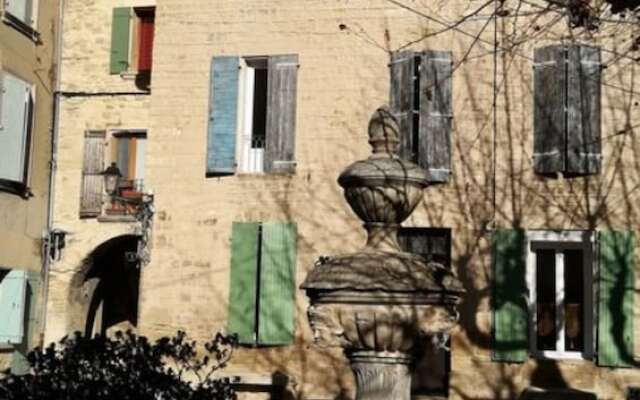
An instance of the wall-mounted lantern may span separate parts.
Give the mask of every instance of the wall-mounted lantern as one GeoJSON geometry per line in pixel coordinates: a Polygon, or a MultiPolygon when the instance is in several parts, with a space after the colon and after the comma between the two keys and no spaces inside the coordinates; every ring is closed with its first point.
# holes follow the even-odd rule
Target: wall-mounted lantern
{"type": "Polygon", "coordinates": [[[112,162],[110,166],[105,169],[102,174],[104,178],[105,190],[109,195],[114,196],[116,195],[119,186],[119,182],[122,175],[120,171],[115,162],[112,162]]]}

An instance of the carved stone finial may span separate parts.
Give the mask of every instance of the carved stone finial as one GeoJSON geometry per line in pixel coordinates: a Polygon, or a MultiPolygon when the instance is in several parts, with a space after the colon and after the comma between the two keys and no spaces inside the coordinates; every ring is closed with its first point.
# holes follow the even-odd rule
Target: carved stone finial
{"type": "Polygon", "coordinates": [[[456,305],[464,291],[462,284],[450,271],[435,263],[427,263],[423,257],[402,251],[396,237],[399,226],[411,213],[423,197],[423,190],[428,184],[427,173],[419,166],[398,156],[400,125],[388,108],[383,106],[373,113],[368,126],[369,142],[373,149],[372,155],[349,165],[337,179],[344,190],[346,200],[364,224],[368,237],[365,247],[359,252],[320,258],[301,286],[310,298],[308,316],[316,341],[322,345],[342,347],[350,361],[356,380],[356,400],[410,400],[410,368],[418,343],[423,335],[436,335],[450,331],[457,321],[456,305]]]}
{"type": "Polygon", "coordinates": [[[379,156],[397,156],[398,152],[400,126],[398,122],[390,111],[387,106],[382,106],[375,111],[370,119],[368,128],[369,142],[373,149],[373,154],[379,156]]]}

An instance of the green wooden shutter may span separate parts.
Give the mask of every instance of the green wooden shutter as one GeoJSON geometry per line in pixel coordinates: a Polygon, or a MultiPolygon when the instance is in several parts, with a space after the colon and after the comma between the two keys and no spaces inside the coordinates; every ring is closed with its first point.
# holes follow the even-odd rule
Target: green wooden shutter
{"type": "Polygon", "coordinates": [[[294,341],[295,313],[295,272],[296,250],[296,225],[292,223],[264,223],[262,229],[259,316],[258,343],[268,345],[283,345],[290,344],[294,341]]]}
{"type": "Polygon", "coordinates": [[[238,334],[240,343],[255,344],[255,333],[257,278],[259,244],[258,240],[259,234],[259,223],[234,223],[232,229],[230,288],[227,332],[238,334]]]}
{"type": "Polygon", "coordinates": [[[26,163],[28,158],[29,142],[29,135],[30,97],[31,85],[8,73],[3,73],[2,86],[2,102],[0,136],[0,179],[23,183],[26,183],[26,163]]]}
{"type": "Polygon", "coordinates": [[[239,72],[239,57],[213,57],[211,63],[209,119],[208,126],[207,159],[207,175],[226,174],[231,174],[235,172],[236,162],[235,156],[236,148],[237,122],[239,72]]]}
{"type": "Polygon", "coordinates": [[[41,290],[41,277],[39,272],[29,271],[27,274],[27,283],[25,295],[26,326],[26,330],[21,343],[15,347],[11,362],[11,372],[15,374],[24,374],[28,373],[30,366],[27,359],[27,353],[37,345],[38,321],[38,311],[42,306],[38,301],[41,290]]]}
{"type": "Polygon", "coordinates": [[[431,50],[423,53],[421,57],[420,84],[420,91],[418,164],[428,171],[429,182],[436,183],[448,182],[451,174],[451,134],[453,113],[452,108],[452,53],[448,51],[435,51],[431,50]]]}
{"type": "Polygon", "coordinates": [[[0,284],[0,314],[3,318],[0,318],[0,343],[6,343],[17,344],[22,343],[24,332],[25,299],[27,276],[26,272],[21,270],[11,270],[4,278],[0,284]]]}
{"type": "Polygon", "coordinates": [[[270,173],[285,173],[290,174],[295,172],[295,138],[296,122],[298,55],[283,55],[269,57],[268,64],[268,70],[267,113],[264,164],[264,171],[270,173]]]}
{"type": "Polygon", "coordinates": [[[129,53],[130,31],[131,8],[127,7],[113,8],[111,43],[110,72],[112,74],[118,74],[127,71],[129,66],[129,53]]]}
{"type": "Polygon", "coordinates": [[[492,358],[497,361],[522,362],[527,358],[528,336],[527,289],[525,279],[526,267],[524,254],[525,248],[525,241],[524,230],[496,230],[494,237],[493,249],[494,253],[493,278],[493,346],[492,358]]]}
{"type": "Polygon", "coordinates": [[[627,367],[632,365],[633,358],[634,277],[634,232],[605,231],[600,233],[599,239],[598,318],[598,364],[602,366],[619,367],[627,367]]]}
{"type": "Polygon", "coordinates": [[[553,174],[564,171],[565,167],[565,111],[566,85],[565,48],[561,45],[554,45],[535,49],[534,54],[534,143],[533,166],[535,172],[541,174],[553,174]]]}
{"type": "Polygon", "coordinates": [[[567,48],[567,159],[566,172],[570,174],[583,175],[596,174],[600,172],[601,164],[601,141],[600,137],[601,123],[601,54],[599,48],[586,46],[572,45],[567,48]]]}
{"type": "Polygon", "coordinates": [[[417,161],[417,143],[414,144],[414,128],[417,122],[417,115],[414,111],[415,79],[415,53],[411,51],[392,52],[390,68],[390,109],[394,116],[398,121],[400,129],[400,141],[399,152],[401,158],[411,161],[417,161]]]}

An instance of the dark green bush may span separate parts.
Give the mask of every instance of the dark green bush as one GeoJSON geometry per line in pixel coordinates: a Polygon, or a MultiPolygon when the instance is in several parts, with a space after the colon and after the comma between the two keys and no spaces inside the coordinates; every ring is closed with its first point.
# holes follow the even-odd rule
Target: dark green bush
{"type": "Polygon", "coordinates": [[[65,337],[57,344],[53,343],[43,350],[38,348],[28,354],[31,369],[29,374],[19,376],[8,373],[0,382],[0,400],[9,400],[163,400],[234,400],[236,396],[228,378],[216,378],[214,373],[225,366],[237,344],[237,337],[218,334],[210,341],[204,344],[204,355],[198,354],[195,341],[189,341],[184,332],[180,331],[173,337],[164,337],[151,344],[145,337],[129,332],[117,332],[114,337],[102,337],[86,338],[77,332],[71,337],[65,337]]]}

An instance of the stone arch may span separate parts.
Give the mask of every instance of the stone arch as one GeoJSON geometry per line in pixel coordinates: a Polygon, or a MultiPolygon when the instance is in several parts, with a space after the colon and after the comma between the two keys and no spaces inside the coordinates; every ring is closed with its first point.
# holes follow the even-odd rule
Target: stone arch
{"type": "Polygon", "coordinates": [[[137,324],[140,271],[138,263],[132,256],[137,250],[140,236],[127,234],[112,238],[100,244],[83,259],[81,266],[72,278],[69,295],[69,304],[68,331],[79,331],[88,337],[98,333],[107,334],[109,330],[135,328],[137,324]]]}

